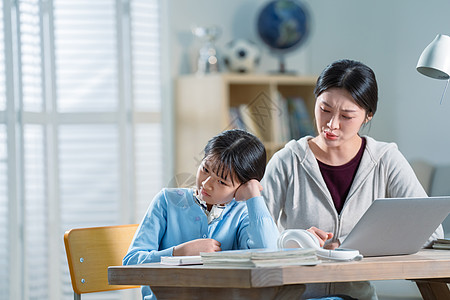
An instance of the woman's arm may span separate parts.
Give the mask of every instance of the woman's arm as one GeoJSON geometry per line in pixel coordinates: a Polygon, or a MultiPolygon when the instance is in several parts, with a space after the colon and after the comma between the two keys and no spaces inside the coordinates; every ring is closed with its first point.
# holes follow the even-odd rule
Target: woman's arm
{"type": "Polygon", "coordinates": [[[288,183],[287,175],[288,171],[286,170],[282,160],[277,153],[271,158],[267,166],[265,174],[261,182],[263,187],[262,194],[267,207],[276,224],[278,222],[280,214],[284,208],[286,197],[286,191],[288,183]]]}

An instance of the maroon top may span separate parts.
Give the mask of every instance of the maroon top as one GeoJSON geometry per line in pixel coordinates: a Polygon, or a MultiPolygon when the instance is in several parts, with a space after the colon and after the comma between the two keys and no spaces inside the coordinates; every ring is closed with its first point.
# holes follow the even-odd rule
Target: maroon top
{"type": "Polygon", "coordinates": [[[318,161],[319,167],[324,180],[332,197],[336,210],[340,214],[345,202],[356,173],[364,151],[366,143],[366,139],[362,137],[362,141],[360,149],[356,155],[352,160],[345,164],[340,166],[331,166],[318,161]]]}

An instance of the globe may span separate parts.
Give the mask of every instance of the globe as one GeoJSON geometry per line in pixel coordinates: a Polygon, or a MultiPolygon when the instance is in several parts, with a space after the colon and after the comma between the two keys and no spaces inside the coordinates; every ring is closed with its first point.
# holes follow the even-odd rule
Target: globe
{"type": "Polygon", "coordinates": [[[280,64],[280,73],[286,72],[285,68],[284,57],[285,53],[295,50],[306,40],[309,32],[309,17],[307,11],[300,2],[292,0],[277,0],[270,2],[263,7],[258,16],[257,23],[257,31],[262,41],[275,53],[279,56],[280,64]]]}

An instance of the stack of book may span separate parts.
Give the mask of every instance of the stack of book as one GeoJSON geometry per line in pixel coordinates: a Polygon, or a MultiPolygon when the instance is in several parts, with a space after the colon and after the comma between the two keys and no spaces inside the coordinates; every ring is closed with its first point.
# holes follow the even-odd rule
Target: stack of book
{"type": "Polygon", "coordinates": [[[432,247],[435,249],[439,249],[450,250],[450,238],[446,238],[442,239],[438,239],[433,243],[432,247]]]}
{"type": "Polygon", "coordinates": [[[227,251],[202,253],[201,254],[202,261],[204,265],[217,266],[225,266],[260,267],[267,267],[291,265],[315,265],[320,263],[321,261],[317,258],[315,250],[310,248],[295,248],[291,249],[272,250],[262,249],[234,250],[227,251]]]}

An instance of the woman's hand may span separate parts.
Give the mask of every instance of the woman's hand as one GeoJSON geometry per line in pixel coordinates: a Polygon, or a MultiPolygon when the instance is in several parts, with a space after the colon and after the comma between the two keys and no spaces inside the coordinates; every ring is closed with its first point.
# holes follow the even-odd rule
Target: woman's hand
{"type": "Polygon", "coordinates": [[[213,239],[197,239],[175,246],[173,250],[173,256],[185,256],[200,255],[200,252],[216,252],[221,251],[221,243],[213,239]]]}
{"type": "Polygon", "coordinates": [[[263,188],[259,181],[255,179],[252,179],[244,184],[240,185],[236,191],[234,196],[236,201],[245,201],[249,199],[254,197],[261,196],[261,192],[263,188]]]}
{"type": "Polygon", "coordinates": [[[333,250],[340,246],[340,242],[338,241],[333,242],[328,243],[322,247],[325,248],[323,249],[333,250]]]}
{"type": "MultiPolygon", "coordinates": [[[[326,232],[313,226],[306,230],[313,234],[318,238],[320,245],[320,247],[323,247],[326,241],[332,238],[333,237],[333,233],[329,232],[326,232]]],[[[340,242],[335,242],[327,244],[326,249],[334,249],[339,246],[339,243],[340,242]],[[329,248],[328,246],[332,244],[336,244],[337,243],[338,243],[337,247],[336,245],[333,247],[335,248],[329,248]]]]}

